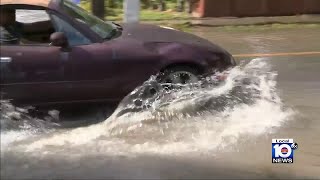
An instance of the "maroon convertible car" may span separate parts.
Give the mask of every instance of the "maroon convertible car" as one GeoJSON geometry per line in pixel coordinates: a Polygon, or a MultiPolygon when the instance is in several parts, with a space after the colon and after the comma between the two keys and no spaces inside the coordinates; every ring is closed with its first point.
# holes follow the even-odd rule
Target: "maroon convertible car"
{"type": "Polygon", "coordinates": [[[1,0],[1,19],[0,23],[1,32],[0,36],[1,46],[1,100],[7,99],[20,104],[39,105],[90,102],[110,102],[117,103],[129,93],[153,75],[158,75],[161,82],[176,83],[185,83],[197,81],[199,76],[215,70],[222,71],[237,64],[227,51],[208,41],[187,33],[168,28],[151,25],[135,24],[124,24],[120,25],[110,22],[106,22],[88,13],[68,0],[1,0]]]}

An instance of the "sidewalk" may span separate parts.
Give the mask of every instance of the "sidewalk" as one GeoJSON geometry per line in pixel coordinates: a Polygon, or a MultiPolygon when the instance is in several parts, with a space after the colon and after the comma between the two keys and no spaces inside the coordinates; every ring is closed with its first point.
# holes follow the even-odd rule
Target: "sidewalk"
{"type": "Polygon", "coordinates": [[[159,24],[189,24],[192,26],[220,26],[241,25],[254,25],[275,24],[273,23],[286,24],[298,23],[305,24],[319,24],[320,22],[320,15],[316,14],[318,15],[308,15],[286,16],[264,17],[245,17],[241,18],[233,17],[209,18],[193,18],[189,20],[178,20],[156,21],[143,21],[140,23],[159,24]]]}

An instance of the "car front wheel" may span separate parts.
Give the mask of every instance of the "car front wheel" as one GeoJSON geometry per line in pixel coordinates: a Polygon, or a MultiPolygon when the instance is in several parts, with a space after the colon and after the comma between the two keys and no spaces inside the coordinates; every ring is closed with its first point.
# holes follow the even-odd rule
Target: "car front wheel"
{"type": "Polygon", "coordinates": [[[160,79],[159,79],[161,83],[183,84],[196,83],[200,80],[199,77],[199,73],[197,69],[189,67],[190,66],[178,66],[170,68],[169,68],[165,70],[164,71],[160,77],[160,79]]]}

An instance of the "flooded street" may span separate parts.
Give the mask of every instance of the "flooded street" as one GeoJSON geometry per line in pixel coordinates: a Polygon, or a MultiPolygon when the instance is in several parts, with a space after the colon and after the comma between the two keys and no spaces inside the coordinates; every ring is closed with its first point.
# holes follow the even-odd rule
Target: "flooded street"
{"type": "MultiPolygon", "coordinates": [[[[130,178],[139,179],[143,178],[162,179],[185,178],[275,178],[320,179],[320,142],[318,138],[320,134],[320,55],[288,56],[278,57],[254,57],[236,58],[240,66],[231,70],[226,83],[216,87],[208,86],[203,89],[196,88],[172,93],[170,98],[161,99],[151,103],[152,108],[138,113],[129,113],[124,116],[117,117],[117,113],[130,103],[124,100],[113,115],[106,120],[99,123],[76,128],[63,127],[65,124],[56,124],[30,118],[30,121],[12,122],[7,116],[10,112],[1,112],[1,179],[45,179],[49,178],[76,179],[123,179],[130,178]],[[272,138],[292,138],[300,147],[295,151],[293,164],[271,164],[271,142],[272,138]]],[[[218,44],[234,54],[307,52],[320,50],[320,29],[311,27],[305,28],[273,29],[254,31],[230,31],[217,28],[200,27],[193,29],[193,33],[218,44]]],[[[96,115],[88,116],[86,120],[95,119],[96,115]]]]}
{"type": "MultiPolygon", "coordinates": [[[[278,73],[277,82],[277,89],[281,98],[286,106],[291,108],[295,111],[295,115],[278,130],[269,136],[267,141],[258,142],[264,150],[255,147],[255,143],[249,144],[244,149],[245,152],[236,157],[241,157],[241,162],[245,162],[254,154],[257,158],[253,158],[254,164],[258,167],[264,164],[265,168],[274,171],[289,173],[293,176],[297,175],[297,177],[302,176],[320,178],[320,143],[317,139],[320,133],[320,74],[319,67],[320,69],[319,55],[301,56],[288,56],[279,57],[268,57],[268,62],[272,67],[272,69],[278,73]],[[293,165],[285,166],[280,167],[269,163],[270,153],[269,146],[270,138],[285,137],[292,138],[299,143],[299,150],[295,153],[296,160],[293,165]],[[261,153],[266,155],[264,163],[261,157],[261,162],[257,162],[261,153]]],[[[319,51],[320,43],[320,30],[312,28],[294,28],[296,29],[273,30],[268,30],[248,33],[247,31],[241,32],[228,32],[228,37],[225,36],[226,32],[210,32],[210,29],[205,29],[198,33],[202,36],[204,35],[225,47],[234,54],[263,53],[303,52],[319,51]]],[[[257,116],[257,122],[262,117],[257,116]]]]}

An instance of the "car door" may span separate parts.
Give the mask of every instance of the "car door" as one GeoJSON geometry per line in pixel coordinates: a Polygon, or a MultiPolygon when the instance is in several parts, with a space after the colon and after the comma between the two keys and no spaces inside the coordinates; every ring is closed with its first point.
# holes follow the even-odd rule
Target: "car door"
{"type": "MultiPolygon", "coordinates": [[[[42,41],[38,43],[36,39],[40,39],[33,36],[33,40],[29,42],[29,40],[22,42],[21,37],[20,42],[10,43],[6,40],[2,41],[0,49],[1,53],[0,69],[1,77],[0,76],[1,99],[9,99],[19,103],[28,104],[35,104],[52,103],[60,101],[68,101],[68,95],[70,94],[71,90],[68,85],[71,78],[68,53],[61,51],[60,47],[54,47],[49,45],[49,42],[42,41]]],[[[42,15],[46,15],[46,10],[38,10],[20,9],[20,12],[30,21],[30,17],[28,13],[32,13],[41,11],[42,15]]],[[[23,17],[20,16],[18,20],[25,23],[23,17]]],[[[46,39],[49,39],[50,33],[48,34],[46,39]]]]}
{"type": "Polygon", "coordinates": [[[43,46],[13,45],[1,45],[1,91],[4,99],[11,99],[17,102],[22,103],[33,104],[50,103],[60,101],[66,101],[65,97],[68,97],[69,92],[68,85],[68,81],[70,78],[68,62],[67,56],[63,55],[63,54],[58,47],[43,46]]]}
{"type": "MultiPolygon", "coordinates": [[[[135,41],[131,42],[121,42],[114,40],[106,40],[112,31],[104,24],[77,7],[67,3],[69,1],[65,1],[66,4],[72,6],[70,10],[68,5],[64,9],[66,13],[57,14],[53,12],[50,14],[57,32],[63,32],[69,42],[69,55],[72,68],[72,79],[69,85],[72,87],[72,91],[71,98],[77,101],[111,101],[116,102],[120,100],[137,86],[141,84],[145,80],[150,77],[151,71],[155,71],[150,66],[151,62],[147,55],[143,55],[141,43],[135,41]]],[[[147,54],[152,56],[152,53],[147,54]]]]}
{"type": "Polygon", "coordinates": [[[113,99],[117,99],[117,91],[114,91],[117,87],[119,80],[115,74],[117,68],[112,61],[112,47],[107,47],[104,43],[94,42],[85,36],[80,29],[67,18],[58,14],[52,13],[51,15],[56,31],[63,32],[67,39],[70,47],[68,52],[72,68],[70,72],[72,74],[71,81],[69,85],[72,89],[72,94],[68,97],[78,102],[95,101],[113,101],[113,99]]]}

